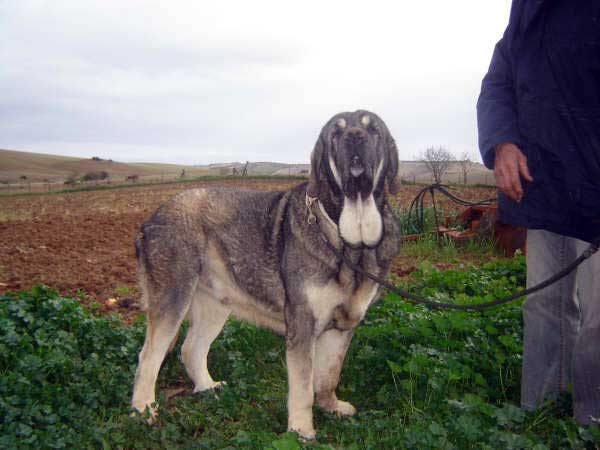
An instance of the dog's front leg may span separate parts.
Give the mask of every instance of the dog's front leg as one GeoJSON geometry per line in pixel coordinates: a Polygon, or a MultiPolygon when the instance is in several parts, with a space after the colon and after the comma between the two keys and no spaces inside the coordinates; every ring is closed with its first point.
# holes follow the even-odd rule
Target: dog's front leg
{"type": "Polygon", "coordinates": [[[346,416],[353,415],[356,411],[353,405],[347,402],[337,399],[336,390],[339,380],[341,370],[347,350],[353,335],[353,330],[347,331],[342,331],[335,329],[330,329],[322,333],[317,340],[315,352],[314,371],[314,384],[316,395],[318,405],[326,411],[346,416]]]}
{"type": "Polygon", "coordinates": [[[315,430],[313,424],[313,406],[314,400],[313,377],[313,363],[315,351],[314,319],[307,311],[297,312],[293,314],[286,314],[287,323],[286,344],[286,360],[288,376],[288,430],[297,432],[302,438],[310,440],[315,438],[315,430]]]}

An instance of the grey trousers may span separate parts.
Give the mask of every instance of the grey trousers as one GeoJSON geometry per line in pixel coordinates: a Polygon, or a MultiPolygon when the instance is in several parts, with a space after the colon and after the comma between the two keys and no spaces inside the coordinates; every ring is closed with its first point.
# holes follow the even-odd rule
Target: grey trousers
{"type": "MultiPolygon", "coordinates": [[[[592,423],[590,416],[600,417],[600,251],[580,266],[571,274],[555,284],[529,296],[523,306],[524,332],[524,346],[521,397],[521,404],[524,409],[533,410],[546,400],[556,398],[559,393],[572,386],[574,416],[580,423],[587,424],[592,423]]],[[[527,236],[527,286],[532,286],[554,274],[576,258],[589,244],[579,240],[541,230],[529,230],[527,236]]]]}

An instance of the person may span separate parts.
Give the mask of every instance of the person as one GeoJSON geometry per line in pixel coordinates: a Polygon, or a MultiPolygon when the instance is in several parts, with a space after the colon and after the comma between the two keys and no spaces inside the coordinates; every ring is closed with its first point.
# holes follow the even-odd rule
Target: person
{"type": "MultiPolygon", "coordinates": [[[[488,72],[484,77],[477,107],[479,144],[484,164],[494,172],[499,193],[498,221],[527,227],[527,285],[532,286],[558,272],[600,237],[600,0],[513,0],[508,25],[501,40],[496,44],[488,72]]],[[[524,329],[521,404],[525,410],[534,410],[547,400],[556,399],[560,393],[572,388],[574,417],[582,424],[599,423],[593,419],[600,417],[600,255],[598,251],[566,278],[528,297],[523,306],[524,329]]]]}

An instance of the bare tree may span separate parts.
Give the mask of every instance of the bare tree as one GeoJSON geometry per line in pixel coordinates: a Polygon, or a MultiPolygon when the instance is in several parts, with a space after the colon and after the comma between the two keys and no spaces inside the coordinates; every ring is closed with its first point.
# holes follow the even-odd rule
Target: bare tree
{"type": "Polygon", "coordinates": [[[458,161],[463,177],[463,184],[467,185],[467,178],[468,174],[473,168],[475,164],[474,158],[470,152],[464,150],[461,155],[458,161]]]}
{"type": "Polygon", "coordinates": [[[420,153],[416,159],[421,162],[424,163],[434,179],[435,183],[441,183],[442,178],[450,166],[451,162],[456,160],[450,151],[440,146],[440,148],[430,147],[420,153]]]}

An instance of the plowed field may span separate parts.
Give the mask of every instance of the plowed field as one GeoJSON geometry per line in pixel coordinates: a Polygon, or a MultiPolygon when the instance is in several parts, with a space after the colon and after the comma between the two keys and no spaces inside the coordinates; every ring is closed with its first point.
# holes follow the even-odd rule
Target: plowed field
{"type": "MultiPolygon", "coordinates": [[[[188,188],[221,185],[263,190],[285,190],[302,181],[291,179],[244,179],[240,178],[196,182],[178,183],[62,194],[10,197],[0,197],[0,292],[26,289],[40,282],[57,289],[63,294],[75,295],[85,302],[95,299],[102,309],[120,308],[130,314],[136,312],[137,280],[133,238],[141,223],[162,203],[176,193],[188,188]]],[[[404,186],[402,192],[392,200],[391,204],[406,208],[421,186],[404,186]]],[[[459,196],[472,200],[485,198],[495,195],[492,189],[467,188],[456,191],[459,196]]],[[[400,256],[396,266],[398,272],[411,263],[400,256]]],[[[447,209],[455,207],[442,201],[442,206],[447,209]]]]}

